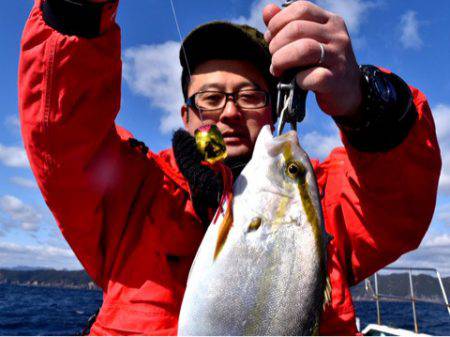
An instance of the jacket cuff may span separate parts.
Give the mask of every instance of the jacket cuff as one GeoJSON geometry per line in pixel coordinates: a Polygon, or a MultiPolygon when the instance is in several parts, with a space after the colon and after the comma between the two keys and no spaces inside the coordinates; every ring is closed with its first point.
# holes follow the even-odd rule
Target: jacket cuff
{"type": "Polygon", "coordinates": [[[47,25],[65,35],[73,35],[85,38],[94,38],[99,36],[111,27],[115,22],[115,18],[117,10],[118,0],[111,0],[101,4],[95,3],[91,3],[85,0],[44,0],[41,5],[41,9],[43,14],[43,18],[47,25]]]}
{"type": "Polygon", "coordinates": [[[396,93],[396,100],[392,107],[387,111],[381,114],[367,126],[357,127],[344,127],[337,118],[334,118],[340,128],[343,135],[351,146],[360,151],[367,152],[386,152],[401,144],[408,135],[418,117],[417,109],[414,104],[411,91],[406,83],[399,77],[392,73],[383,73],[394,88],[396,93]]]}

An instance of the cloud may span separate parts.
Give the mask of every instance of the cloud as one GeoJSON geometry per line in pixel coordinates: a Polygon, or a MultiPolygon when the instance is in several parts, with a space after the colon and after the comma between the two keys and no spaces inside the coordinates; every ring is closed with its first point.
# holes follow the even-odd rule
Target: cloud
{"type": "Polygon", "coordinates": [[[173,41],[169,41],[159,45],[145,45],[129,48],[124,51],[123,56],[124,65],[123,70],[123,75],[126,82],[134,93],[144,96],[148,99],[151,105],[161,110],[162,114],[160,117],[160,129],[162,133],[167,133],[174,129],[182,126],[182,122],[180,114],[180,108],[183,103],[182,93],[180,80],[181,74],[181,67],[178,60],[178,55],[180,44],[173,41]]]}
{"type": "Polygon", "coordinates": [[[15,167],[28,168],[29,166],[29,162],[25,151],[22,147],[8,146],[10,147],[0,144],[0,162],[7,166],[11,167],[15,167]]]}
{"type": "Polygon", "coordinates": [[[404,48],[409,49],[419,49],[423,46],[423,42],[420,36],[419,31],[419,23],[416,17],[417,13],[411,10],[403,14],[401,18],[400,25],[400,29],[401,33],[400,40],[404,48]]]}
{"type": "Polygon", "coordinates": [[[17,115],[10,115],[5,118],[5,122],[4,123],[7,128],[15,132],[19,132],[20,130],[20,123],[19,119],[17,115]]]}
{"type": "Polygon", "coordinates": [[[380,6],[380,2],[376,2],[357,0],[316,0],[316,4],[328,10],[329,11],[339,15],[343,18],[346,23],[347,27],[350,32],[355,34],[359,33],[360,27],[370,12],[369,10],[380,6]]]}
{"type": "Polygon", "coordinates": [[[437,104],[432,110],[435,121],[436,127],[436,132],[440,140],[446,140],[444,141],[450,140],[450,105],[442,104],[437,104]]]}
{"type": "Polygon", "coordinates": [[[435,268],[444,275],[450,276],[450,264],[447,262],[450,261],[450,234],[427,234],[422,243],[418,249],[403,256],[392,265],[395,266],[407,266],[429,268],[435,268]]]}
{"type": "Polygon", "coordinates": [[[60,269],[83,269],[73,253],[70,248],[62,248],[49,245],[41,245],[37,246],[31,245],[21,245],[13,243],[0,242],[0,267],[14,267],[18,265],[25,265],[32,267],[44,267],[60,269]]]}
{"type": "Polygon", "coordinates": [[[30,232],[34,232],[39,229],[39,225],[42,219],[42,215],[30,206],[25,204],[19,199],[13,196],[9,195],[4,196],[0,197],[0,209],[4,212],[7,217],[7,220],[3,221],[5,227],[13,227],[20,226],[24,230],[30,232]]]}
{"type": "Polygon", "coordinates": [[[17,176],[15,176],[10,178],[10,181],[15,184],[22,187],[31,188],[37,188],[38,186],[35,180],[31,179],[29,179],[17,176]]]}
{"type": "Polygon", "coordinates": [[[63,248],[47,245],[34,246],[30,245],[20,245],[12,243],[0,243],[0,252],[3,253],[7,252],[11,253],[24,254],[32,254],[36,253],[37,255],[44,256],[48,258],[60,256],[63,257],[71,257],[75,256],[71,249],[67,248],[63,248]]]}
{"type": "MultiPolygon", "coordinates": [[[[441,234],[443,235],[432,236],[428,237],[425,241],[423,245],[423,247],[446,247],[450,249],[450,234],[441,234]]],[[[450,250],[449,251],[450,254],[450,250]]]]}
{"type": "Polygon", "coordinates": [[[246,24],[256,28],[262,32],[266,31],[266,27],[263,21],[262,16],[262,12],[264,7],[269,4],[272,3],[276,5],[281,6],[284,1],[278,0],[274,1],[266,0],[259,0],[253,2],[251,6],[250,13],[249,17],[243,16],[230,20],[233,22],[240,24],[246,24]]]}
{"type": "Polygon", "coordinates": [[[435,121],[437,135],[441,151],[442,161],[442,170],[439,185],[439,191],[446,194],[450,195],[450,105],[442,104],[437,104],[432,110],[435,121]]]}
{"type": "Polygon", "coordinates": [[[450,227],[450,203],[448,203],[437,207],[436,211],[435,212],[435,219],[439,222],[444,224],[450,227]]]}
{"type": "Polygon", "coordinates": [[[325,159],[334,148],[342,145],[337,128],[335,129],[337,130],[330,133],[320,133],[316,131],[311,132],[300,136],[300,142],[302,146],[311,158],[318,158],[322,160],[325,159]]]}

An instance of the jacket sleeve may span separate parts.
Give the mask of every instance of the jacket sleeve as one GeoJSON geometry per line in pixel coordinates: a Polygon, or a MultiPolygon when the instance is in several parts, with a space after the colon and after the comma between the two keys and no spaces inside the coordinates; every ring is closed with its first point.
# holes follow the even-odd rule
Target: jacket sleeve
{"type": "Polygon", "coordinates": [[[62,232],[82,264],[95,282],[104,288],[131,209],[143,185],[152,180],[155,187],[160,176],[153,161],[130,147],[127,140],[130,135],[114,123],[120,104],[121,68],[120,31],[113,19],[117,4],[111,2],[103,13],[102,32],[97,36],[82,37],[71,34],[64,34],[51,27],[43,18],[43,3],[37,0],[26,24],[22,39],[19,72],[19,105],[22,133],[26,150],[36,179],[46,202],[55,217],[62,232]]]}
{"type": "Polygon", "coordinates": [[[425,96],[419,91],[411,87],[414,105],[417,112],[417,118],[402,143],[386,152],[365,152],[358,150],[350,144],[347,138],[343,135],[345,149],[335,149],[321,167],[327,171],[324,202],[324,208],[330,229],[335,235],[341,263],[346,266],[350,285],[356,284],[398,258],[403,254],[418,247],[431,221],[435,206],[441,163],[440,152],[436,137],[434,124],[431,112],[425,96]]]}

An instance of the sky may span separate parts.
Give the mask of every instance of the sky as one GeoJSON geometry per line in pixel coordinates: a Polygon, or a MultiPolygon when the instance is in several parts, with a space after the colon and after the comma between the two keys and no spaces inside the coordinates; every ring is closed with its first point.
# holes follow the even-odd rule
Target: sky
{"type": "MultiPolygon", "coordinates": [[[[450,67],[448,63],[450,52],[450,0],[436,0],[432,2],[417,0],[390,1],[386,0],[315,0],[317,4],[343,17],[349,30],[357,59],[360,64],[376,64],[392,70],[411,84],[421,89],[427,96],[435,118],[443,161],[436,211],[431,226],[419,249],[403,256],[394,264],[437,268],[445,275],[450,275],[450,67]]],[[[78,269],[82,267],[63,238],[35,183],[21,140],[17,105],[17,68],[21,33],[33,2],[29,0],[10,1],[0,12],[0,65],[2,72],[0,89],[0,267],[27,266],[51,267],[58,269],[78,269]]],[[[169,0],[128,0],[121,3],[117,20],[122,28],[123,66],[122,107],[117,121],[156,152],[170,146],[172,131],[182,125],[179,110],[182,101],[181,88],[179,83],[180,69],[178,62],[179,39],[169,0]]],[[[186,1],[174,0],[177,17],[183,36],[200,24],[213,20],[228,20],[252,25],[264,31],[260,10],[270,1],[260,0],[186,1]]],[[[336,126],[317,106],[314,95],[310,93],[307,104],[307,117],[299,127],[300,141],[312,158],[324,159],[331,149],[341,144],[336,126]]]]}

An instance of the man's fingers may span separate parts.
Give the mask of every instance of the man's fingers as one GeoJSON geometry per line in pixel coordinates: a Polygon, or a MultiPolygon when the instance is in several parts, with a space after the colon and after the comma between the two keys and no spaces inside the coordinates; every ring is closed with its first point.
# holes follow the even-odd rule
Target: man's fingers
{"type": "MultiPolygon", "coordinates": [[[[320,43],[313,39],[306,38],[304,39],[297,40],[283,47],[273,54],[272,59],[272,67],[273,75],[277,77],[281,76],[286,70],[298,68],[302,68],[317,65],[321,58],[322,51],[321,50],[320,43]]],[[[325,44],[324,47],[326,49],[325,44]]]]}
{"type": "Polygon", "coordinates": [[[332,80],[333,74],[331,70],[324,67],[318,66],[316,67],[310,68],[300,72],[296,76],[296,80],[299,87],[305,90],[310,90],[316,93],[326,93],[330,92],[333,88],[333,82],[332,80]]]}
{"type": "Polygon", "coordinates": [[[298,1],[293,3],[286,8],[280,11],[271,18],[267,25],[268,27],[268,32],[265,36],[268,42],[284,27],[289,23],[293,21],[300,20],[312,21],[318,23],[326,23],[329,19],[331,13],[330,13],[319,7],[307,1],[298,1]]]}
{"type": "Polygon", "coordinates": [[[327,31],[323,29],[323,25],[314,22],[301,20],[297,20],[291,22],[284,27],[271,41],[269,47],[271,54],[273,54],[284,46],[290,43],[303,38],[310,38],[322,43],[329,43],[329,37],[327,31]]]}
{"type": "Polygon", "coordinates": [[[275,15],[281,11],[281,8],[273,4],[268,4],[270,5],[266,5],[263,10],[263,19],[266,26],[267,26],[269,22],[275,15]]]}

